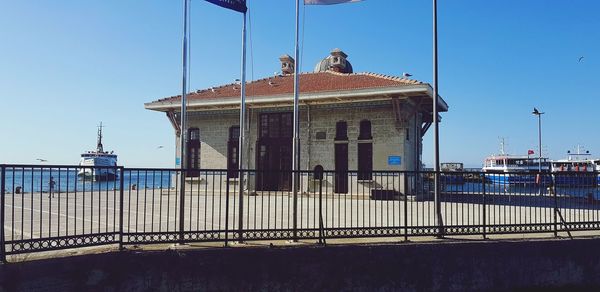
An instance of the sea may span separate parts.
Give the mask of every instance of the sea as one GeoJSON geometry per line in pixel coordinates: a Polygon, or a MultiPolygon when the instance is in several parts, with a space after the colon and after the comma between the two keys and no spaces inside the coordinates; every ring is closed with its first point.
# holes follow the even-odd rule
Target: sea
{"type": "MultiPolygon", "coordinates": [[[[76,169],[50,169],[46,168],[41,171],[38,169],[25,168],[24,170],[19,168],[15,169],[8,168],[5,173],[5,191],[8,193],[14,193],[20,186],[22,192],[28,193],[33,192],[48,192],[50,188],[50,176],[55,181],[54,191],[61,192],[118,190],[120,186],[120,179],[108,181],[95,181],[78,177],[76,169]]],[[[142,189],[149,188],[170,188],[173,182],[171,177],[175,175],[175,171],[159,170],[145,170],[139,171],[133,170],[124,172],[123,183],[125,189],[130,189],[134,184],[136,188],[142,189]]]]}
{"type": "MultiPolygon", "coordinates": [[[[4,189],[8,193],[14,193],[20,187],[20,191],[25,193],[36,192],[49,192],[51,176],[55,182],[54,191],[62,192],[118,190],[120,186],[120,179],[109,181],[95,181],[78,177],[76,169],[53,169],[45,168],[41,170],[37,168],[6,168],[4,189]]],[[[562,196],[589,198],[600,200],[600,187],[596,186],[588,187],[558,187],[551,189],[546,186],[526,185],[515,185],[486,183],[485,185],[480,182],[466,182],[462,184],[442,184],[441,191],[446,194],[480,194],[484,192],[491,195],[543,195],[547,196],[556,194],[562,196]]],[[[176,171],[172,170],[125,170],[123,180],[124,189],[130,189],[134,186],[139,189],[149,189],[170,188],[175,186],[175,179],[176,171]]]]}

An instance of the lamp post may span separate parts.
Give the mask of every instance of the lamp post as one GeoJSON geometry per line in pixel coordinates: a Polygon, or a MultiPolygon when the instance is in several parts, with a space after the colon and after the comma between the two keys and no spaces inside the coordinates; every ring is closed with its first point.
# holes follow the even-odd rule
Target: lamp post
{"type": "Polygon", "coordinates": [[[542,112],[541,112],[536,108],[534,107],[532,114],[537,116],[538,118],[538,135],[539,149],[538,147],[539,155],[539,172],[541,175],[542,167],[542,146],[541,127],[541,115],[546,113],[542,112]]]}
{"type": "Polygon", "coordinates": [[[538,143],[539,149],[538,147],[539,155],[538,153],[539,161],[538,175],[540,187],[540,197],[542,194],[542,186],[541,188],[542,182],[542,148],[541,127],[541,115],[545,113],[544,112],[540,112],[537,108],[534,107],[532,114],[537,116],[538,118],[538,143]]]}

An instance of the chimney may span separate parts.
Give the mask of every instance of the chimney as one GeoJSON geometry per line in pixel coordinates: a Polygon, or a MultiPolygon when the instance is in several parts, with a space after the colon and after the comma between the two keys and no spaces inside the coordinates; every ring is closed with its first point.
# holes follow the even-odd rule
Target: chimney
{"type": "Polygon", "coordinates": [[[331,51],[330,71],[331,70],[337,72],[346,72],[346,59],[348,56],[344,52],[337,48],[331,51]]]}
{"type": "Polygon", "coordinates": [[[284,55],[283,55],[279,58],[281,63],[281,70],[283,75],[286,75],[293,74],[295,70],[295,63],[294,59],[290,56],[286,54],[284,55]]]}

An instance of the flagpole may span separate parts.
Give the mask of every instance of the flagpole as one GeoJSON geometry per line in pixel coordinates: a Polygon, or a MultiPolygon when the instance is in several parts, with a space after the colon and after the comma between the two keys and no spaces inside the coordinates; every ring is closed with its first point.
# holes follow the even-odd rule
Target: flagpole
{"type": "Polygon", "coordinates": [[[180,199],[179,238],[179,243],[183,245],[184,215],[185,176],[185,172],[187,168],[186,146],[186,142],[188,138],[186,121],[187,119],[187,108],[186,110],[187,102],[187,75],[188,71],[187,69],[188,43],[187,39],[188,33],[188,8],[189,0],[184,0],[184,27],[183,40],[182,65],[183,63],[182,69],[183,73],[182,84],[181,113],[180,118],[180,163],[180,199]]]}
{"type": "Polygon", "coordinates": [[[295,32],[295,53],[294,76],[294,90],[293,113],[293,136],[292,159],[292,180],[293,202],[293,237],[294,241],[297,241],[297,208],[298,182],[299,160],[299,69],[300,65],[299,54],[299,16],[300,0],[296,0],[295,32]]]}
{"type": "MultiPolygon", "coordinates": [[[[246,109],[246,17],[247,19],[245,11],[243,14],[242,33],[242,45],[241,88],[240,93],[241,99],[240,99],[239,142],[238,150],[239,190],[239,217],[238,224],[240,232],[243,230],[243,205],[244,183],[244,154],[245,129],[246,109]]],[[[240,241],[242,241],[242,233],[239,237],[240,241]]]]}
{"type": "Polygon", "coordinates": [[[440,191],[439,185],[440,181],[439,176],[440,169],[439,156],[439,132],[438,109],[438,44],[437,21],[437,0],[433,0],[433,112],[434,134],[434,199],[435,211],[437,219],[436,222],[439,229],[438,236],[443,237],[443,221],[441,215],[441,207],[439,195],[440,191]]]}

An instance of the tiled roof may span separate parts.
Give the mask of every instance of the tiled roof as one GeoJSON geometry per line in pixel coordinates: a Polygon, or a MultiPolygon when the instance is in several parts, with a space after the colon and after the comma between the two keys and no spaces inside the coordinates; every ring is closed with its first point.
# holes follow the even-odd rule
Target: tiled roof
{"type": "MultiPolygon", "coordinates": [[[[300,93],[307,93],[331,92],[401,86],[405,86],[425,84],[419,81],[403,78],[372,73],[352,73],[348,74],[331,71],[326,72],[310,73],[302,73],[300,76],[300,93]]],[[[269,96],[276,96],[280,95],[293,94],[294,75],[279,75],[262,79],[247,83],[246,89],[248,97],[269,96]]],[[[204,99],[214,99],[239,97],[240,93],[240,84],[234,83],[192,92],[187,96],[189,100],[204,99]]],[[[171,102],[180,100],[181,95],[160,99],[154,102],[171,102]]]]}

